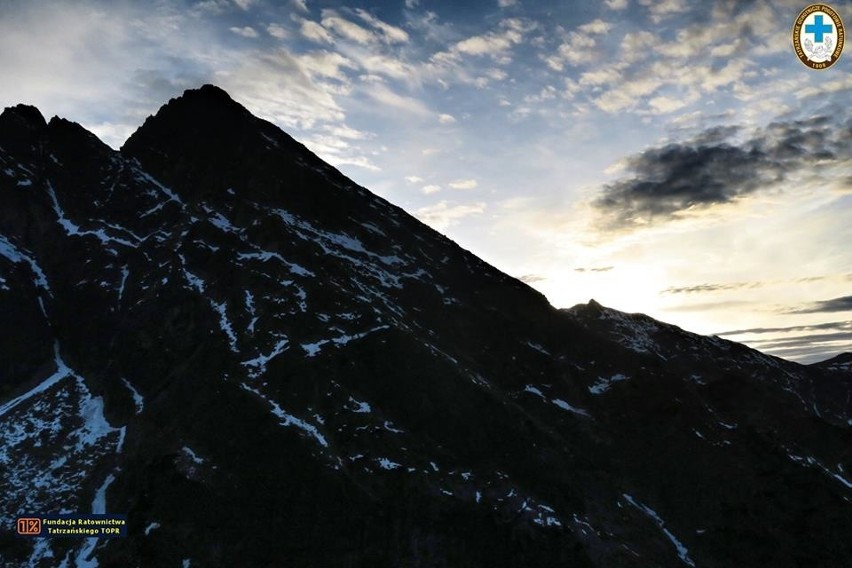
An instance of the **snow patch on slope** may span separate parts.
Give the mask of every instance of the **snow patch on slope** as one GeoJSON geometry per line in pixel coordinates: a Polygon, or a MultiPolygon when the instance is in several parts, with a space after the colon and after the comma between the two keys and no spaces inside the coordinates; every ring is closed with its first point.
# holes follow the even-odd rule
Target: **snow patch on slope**
{"type": "Polygon", "coordinates": [[[630,380],[627,376],[619,373],[608,378],[600,377],[597,380],[592,386],[588,387],[589,392],[595,395],[599,395],[609,390],[614,383],[630,380]]]}
{"type": "Polygon", "coordinates": [[[361,339],[375,332],[390,328],[388,325],[380,325],[366,331],[350,335],[344,334],[334,338],[320,340],[314,343],[301,344],[301,348],[305,351],[307,357],[314,357],[319,354],[323,346],[330,343],[339,347],[347,344],[352,341],[361,339]]]}
{"type": "Polygon", "coordinates": [[[43,510],[70,512],[75,510],[75,499],[80,487],[98,464],[109,454],[121,451],[125,429],[112,427],[103,416],[103,399],[92,395],[83,379],[67,366],[60,356],[58,344],[55,348],[55,372],[35,387],[0,407],[0,485],[5,489],[0,495],[0,516],[10,517],[19,513],[43,510]],[[52,452],[48,454],[36,448],[52,448],[52,452]]]}
{"type": "Polygon", "coordinates": [[[287,350],[289,341],[286,336],[278,341],[268,354],[261,354],[253,359],[242,362],[241,365],[247,368],[250,378],[255,378],[265,373],[267,364],[272,360],[287,350]]]}
{"type": "Polygon", "coordinates": [[[50,295],[52,294],[46,277],[44,272],[36,262],[32,256],[24,253],[16,247],[4,236],[0,234],[0,256],[3,256],[14,263],[19,263],[24,262],[28,264],[35,278],[34,282],[38,288],[42,289],[50,295]]]}
{"type": "Polygon", "coordinates": [[[653,509],[637,501],[628,494],[623,494],[623,498],[634,507],[642,512],[654,521],[663,532],[668,539],[673,543],[677,551],[679,558],[686,564],[693,567],[695,566],[694,562],[690,559],[688,549],[666,528],[665,523],[653,509]]]}
{"type": "Polygon", "coordinates": [[[329,444],[316,426],[289,414],[282,409],[279,404],[270,399],[258,390],[251,387],[244,383],[240,384],[243,389],[252,393],[259,397],[271,406],[271,412],[280,419],[280,424],[285,427],[294,426],[302,431],[311,437],[323,447],[328,448],[329,444]]]}
{"type": "Polygon", "coordinates": [[[581,416],[587,417],[591,417],[588,411],[575,407],[560,399],[553,399],[552,403],[562,409],[581,416]]]}

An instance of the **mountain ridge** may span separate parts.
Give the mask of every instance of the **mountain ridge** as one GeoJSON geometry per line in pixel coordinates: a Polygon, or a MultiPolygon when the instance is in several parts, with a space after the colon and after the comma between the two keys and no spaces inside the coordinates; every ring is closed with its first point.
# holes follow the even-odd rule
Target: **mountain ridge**
{"type": "Polygon", "coordinates": [[[56,559],[107,566],[147,565],[376,566],[618,566],[841,565],[852,551],[843,536],[852,523],[849,482],[852,373],[787,363],[725,340],[698,336],[641,315],[625,314],[592,302],[559,311],[527,285],[499,271],[331,168],[275,127],[254,117],[216,87],[202,87],[168,103],[117,151],[92,143],[86,132],[53,119],[35,138],[0,120],[0,309],[8,318],[0,331],[0,484],[10,489],[0,500],[3,517],[28,512],[87,509],[101,493],[108,511],[128,513],[130,537],[86,546],[70,540],[35,546],[0,530],[0,556],[8,565],[49,566],[56,559]],[[233,116],[214,124],[223,104],[233,116]],[[266,531],[246,529],[259,521],[266,531]]]}

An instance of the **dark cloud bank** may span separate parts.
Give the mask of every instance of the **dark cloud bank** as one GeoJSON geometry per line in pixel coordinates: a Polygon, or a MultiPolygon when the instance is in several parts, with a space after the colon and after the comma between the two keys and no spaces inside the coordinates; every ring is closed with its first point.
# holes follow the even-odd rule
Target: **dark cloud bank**
{"type": "Polygon", "coordinates": [[[827,313],[848,311],[852,311],[852,296],[846,296],[827,300],[819,301],[784,313],[797,314],[822,313],[827,313]]]}
{"type": "Polygon", "coordinates": [[[773,123],[754,132],[751,138],[737,142],[731,141],[742,129],[738,127],[718,127],[707,130],[690,140],[650,149],[628,159],[628,174],[621,179],[604,187],[602,193],[593,203],[607,217],[609,228],[628,228],[640,224],[672,220],[687,209],[729,203],[742,197],[762,190],[775,188],[792,174],[816,172],[816,167],[830,166],[852,158],[852,118],[844,121],[818,115],[810,119],[773,123]]]}
{"type": "Polygon", "coordinates": [[[762,351],[786,358],[799,360],[804,363],[810,363],[828,358],[845,349],[852,340],[852,321],[838,321],[807,325],[802,325],[783,327],[757,328],[733,330],[716,334],[737,341],[741,341],[743,335],[766,335],[771,336],[764,339],[760,338],[750,339],[745,341],[751,346],[762,351]]]}

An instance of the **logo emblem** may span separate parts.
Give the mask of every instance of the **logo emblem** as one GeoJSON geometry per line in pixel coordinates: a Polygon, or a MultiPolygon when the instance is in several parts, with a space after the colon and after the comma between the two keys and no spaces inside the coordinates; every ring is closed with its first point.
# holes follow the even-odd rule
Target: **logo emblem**
{"type": "Polygon", "coordinates": [[[813,69],[825,69],[832,66],[839,58],[843,50],[845,35],[844,27],[840,17],[833,8],[825,4],[813,4],[806,7],[799,15],[795,22],[792,33],[793,47],[800,61],[805,65],[813,69]]]}
{"type": "Polygon", "coordinates": [[[41,520],[38,518],[17,518],[17,533],[20,535],[25,535],[29,536],[40,535],[41,531],[41,520]]]}

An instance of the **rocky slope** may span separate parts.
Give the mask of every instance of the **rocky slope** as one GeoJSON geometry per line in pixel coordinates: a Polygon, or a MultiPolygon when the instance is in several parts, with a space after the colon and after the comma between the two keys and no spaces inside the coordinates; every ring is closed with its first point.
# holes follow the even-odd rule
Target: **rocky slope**
{"type": "Polygon", "coordinates": [[[116,152],[78,125],[25,106],[6,109],[0,118],[0,491],[0,516],[102,510],[129,515],[129,537],[115,540],[26,540],[0,528],[0,557],[4,566],[252,566],[349,567],[584,566],[615,567],[846,566],[852,554],[852,374],[846,364],[801,367],[717,338],[698,336],[641,315],[625,314],[593,303],[557,311],[537,292],[485,263],[402,211],[349,180],[270,123],[254,117],[217,87],[206,86],[170,101],[116,152]]]}

